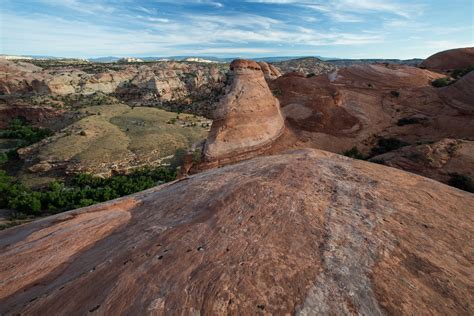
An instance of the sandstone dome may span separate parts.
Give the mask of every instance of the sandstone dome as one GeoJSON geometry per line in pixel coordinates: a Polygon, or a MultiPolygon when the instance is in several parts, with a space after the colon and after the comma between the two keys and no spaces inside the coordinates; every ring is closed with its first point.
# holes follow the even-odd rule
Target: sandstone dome
{"type": "Polygon", "coordinates": [[[440,71],[448,71],[458,69],[464,69],[470,66],[474,65],[474,47],[468,47],[466,48],[461,48],[448,50],[437,53],[431,56],[424,61],[421,66],[431,70],[440,71]]]}
{"type": "Polygon", "coordinates": [[[448,315],[473,314],[472,236],[474,229],[472,214],[474,195],[410,173],[317,150],[306,149],[275,156],[261,157],[233,165],[208,171],[111,202],[65,213],[0,232],[0,314],[96,314],[100,315],[143,314],[230,314],[234,315],[275,314],[281,315],[346,314],[443,314],[448,315]]]}

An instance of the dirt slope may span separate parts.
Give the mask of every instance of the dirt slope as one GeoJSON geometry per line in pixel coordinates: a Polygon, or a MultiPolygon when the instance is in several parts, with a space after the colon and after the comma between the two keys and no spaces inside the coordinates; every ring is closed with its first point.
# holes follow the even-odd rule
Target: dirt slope
{"type": "Polygon", "coordinates": [[[277,156],[256,158],[242,163],[201,173],[186,179],[105,204],[70,212],[0,232],[0,314],[7,314],[152,314],[297,314],[301,315],[320,314],[430,314],[473,315],[472,237],[474,230],[472,215],[473,195],[409,173],[316,150],[303,150],[277,156]]]}

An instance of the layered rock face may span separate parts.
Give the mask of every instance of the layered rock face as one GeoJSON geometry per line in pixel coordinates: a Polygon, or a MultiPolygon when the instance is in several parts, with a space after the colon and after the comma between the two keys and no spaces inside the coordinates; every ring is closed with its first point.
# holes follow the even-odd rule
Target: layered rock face
{"type": "Polygon", "coordinates": [[[43,220],[0,232],[0,314],[33,314],[37,315],[66,314],[191,314],[212,315],[234,314],[313,315],[317,314],[408,315],[424,314],[469,315],[474,314],[472,260],[472,208],[474,195],[410,173],[317,150],[302,150],[281,155],[258,158],[234,165],[212,170],[112,202],[49,217],[43,220]]]}
{"type": "Polygon", "coordinates": [[[92,64],[55,67],[49,69],[38,67],[28,63],[16,62],[0,59],[0,94],[11,97],[21,97],[43,95],[65,96],[72,94],[90,95],[96,93],[113,94],[124,101],[142,105],[161,105],[176,101],[184,106],[178,110],[187,110],[186,106],[194,102],[195,113],[210,116],[214,109],[212,105],[224,86],[226,74],[225,66],[217,64],[188,63],[184,62],[157,62],[144,65],[140,64],[116,64],[107,66],[92,64]]]}
{"type": "Polygon", "coordinates": [[[444,72],[453,70],[458,69],[463,69],[468,67],[474,65],[474,47],[469,47],[467,48],[462,48],[449,50],[437,53],[431,56],[424,61],[421,66],[431,70],[444,72]]]}
{"type": "Polygon", "coordinates": [[[236,60],[230,64],[232,84],[228,87],[225,96],[220,100],[214,115],[214,121],[204,149],[204,156],[207,161],[212,161],[232,159],[237,156],[249,154],[271,145],[282,133],[284,129],[284,121],[280,110],[278,101],[272,94],[266,82],[260,65],[253,61],[241,60],[236,60]]]}

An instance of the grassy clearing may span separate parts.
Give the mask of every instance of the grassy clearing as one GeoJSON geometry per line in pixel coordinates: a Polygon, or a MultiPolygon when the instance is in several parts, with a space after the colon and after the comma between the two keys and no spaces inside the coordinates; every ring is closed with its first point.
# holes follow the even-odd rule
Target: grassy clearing
{"type": "MultiPolygon", "coordinates": [[[[207,137],[210,121],[204,118],[187,114],[179,114],[165,111],[157,108],[141,107],[132,108],[123,104],[108,104],[97,106],[91,106],[81,109],[87,116],[72,124],[62,131],[49,139],[48,143],[38,146],[36,156],[38,161],[51,161],[64,163],[78,172],[87,172],[95,174],[104,174],[116,167],[120,169],[128,166],[133,168],[144,165],[155,165],[163,158],[172,155],[180,148],[189,148],[194,143],[201,141],[207,137]]],[[[39,175],[32,176],[25,169],[21,175],[21,180],[30,185],[42,183],[39,175]]]]}

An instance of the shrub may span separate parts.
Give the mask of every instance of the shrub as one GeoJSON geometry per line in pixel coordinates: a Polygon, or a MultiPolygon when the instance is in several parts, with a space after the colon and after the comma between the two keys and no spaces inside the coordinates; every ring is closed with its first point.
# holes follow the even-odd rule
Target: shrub
{"type": "Polygon", "coordinates": [[[8,160],[8,156],[7,154],[3,152],[4,153],[0,153],[0,165],[6,163],[9,159],[8,160]]]}
{"type": "Polygon", "coordinates": [[[32,126],[25,120],[19,118],[11,119],[8,129],[0,131],[0,137],[3,138],[18,139],[22,141],[22,146],[27,146],[31,144],[35,143],[54,134],[50,129],[37,128],[32,126]]]}
{"type": "Polygon", "coordinates": [[[466,75],[470,72],[474,70],[474,65],[471,65],[464,69],[455,69],[451,74],[452,77],[456,79],[458,79],[466,75]]]}
{"type": "Polygon", "coordinates": [[[393,97],[399,97],[400,95],[401,94],[397,91],[392,91],[390,92],[393,97]]]}
{"type": "Polygon", "coordinates": [[[194,163],[200,163],[202,159],[202,153],[200,149],[195,149],[192,154],[192,159],[194,163]]]}
{"type": "Polygon", "coordinates": [[[358,150],[359,149],[355,146],[351,148],[351,149],[344,152],[343,151],[343,155],[351,158],[356,159],[364,160],[367,158],[358,150]]]}
{"type": "Polygon", "coordinates": [[[445,77],[447,78],[440,78],[432,81],[432,86],[438,88],[447,86],[455,82],[451,80],[452,79],[445,77]]]}
{"type": "Polygon", "coordinates": [[[427,119],[426,118],[412,117],[410,118],[402,118],[398,120],[397,125],[400,126],[415,124],[419,124],[427,121],[427,119]]]}
{"type": "Polygon", "coordinates": [[[457,173],[452,173],[448,182],[448,184],[452,186],[468,192],[474,193],[474,182],[472,178],[466,175],[462,175],[457,173]]]}
{"type": "Polygon", "coordinates": [[[371,155],[374,156],[383,154],[400,148],[409,145],[409,144],[400,140],[396,138],[379,138],[378,141],[378,146],[372,149],[371,155]]]}

